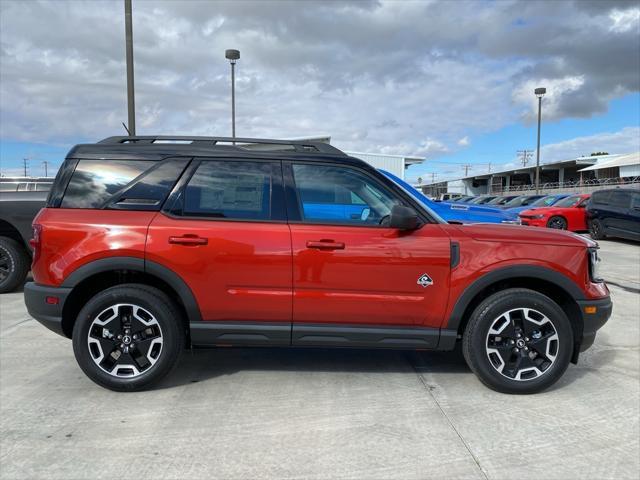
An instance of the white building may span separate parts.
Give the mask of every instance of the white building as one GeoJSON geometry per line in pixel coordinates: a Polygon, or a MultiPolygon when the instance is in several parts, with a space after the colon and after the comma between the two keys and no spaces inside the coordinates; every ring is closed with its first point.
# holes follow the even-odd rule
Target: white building
{"type": "Polygon", "coordinates": [[[349,155],[363,160],[378,169],[382,169],[387,171],[402,179],[405,179],[405,170],[411,165],[420,164],[424,162],[424,158],[395,155],[373,153],[355,152],[346,151],[345,153],[349,155]]]}
{"type": "MultiPolygon", "coordinates": [[[[404,180],[405,176],[405,170],[411,165],[420,164],[424,162],[424,158],[399,155],[395,155],[376,153],[345,151],[346,154],[364,161],[376,168],[385,170],[404,180]]],[[[288,138],[288,140],[303,140],[321,142],[331,144],[331,135],[316,135],[318,136],[306,137],[288,138]]]]}

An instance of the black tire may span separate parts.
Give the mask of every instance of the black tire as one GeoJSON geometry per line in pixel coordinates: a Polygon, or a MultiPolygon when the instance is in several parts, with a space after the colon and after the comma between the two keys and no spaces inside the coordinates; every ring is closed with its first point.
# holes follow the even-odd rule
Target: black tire
{"type": "Polygon", "coordinates": [[[552,216],[547,222],[547,228],[550,228],[563,230],[567,230],[567,220],[564,218],[560,216],[552,216]]]}
{"type": "MultiPolygon", "coordinates": [[[[553,300],[542,294],[529,289],[513,288],[495,293],[482,302],[474,311],[466,327],[463,338],[463,354],[468,365],[483,383],[492,389],[503,393],[518,394],[536,393],[549,387],[561,377],[568,367],[573,351],[573,333],[571,325],[565,313],[553,300]],[[531,359],[531,355],[539,355],[536,349],[543,347],[542,340],[535,340],[524,347],[518,343],[521,348],[515,354],[511,348],[517,349],[508,338],[508,334],[491,334],[490,329],[508,312],[516,312],[520,309],[531,309],[550,320],[538,331],[533,331],[533,335],[540,334],[542,339],[547,337],[544,354],[531,359]],[[494,349],[491,354],[489,344],[498,338],[502,338],[503,344],[510,347],[500,347],[513,362],[505,362],[503,354],[494,349]],[[555,357],[546,368],[542,359],[548,360],[549,346],[554,347],[555,357]],[[520,365],[517,359],[522,356],[522,365],[527,367],[517,371],[506,366],[520,365]],[[539,374],[531,370],[537,360],[542,363],[537,366],[539,374]],[[494,365],[502,361],[503,373],[494,365]],[[552,330],[557,333],[557,338],[553,338],[552,330]],[[542,333],[543,328],[549,329],[546,333],[542,333]]],[[[532,335],[529,327],[525,327],[526,333],[516,341],[530,340],[527,335],[532,335]]],[[[504,331],[517,324],[519,320],[515,318],[509,320],[504,331]]],[[[542,322],[546,321],[536,316],[542,322]]],[[[529,326],[534,325],[528,321],[529,326]]],[[[529,310],[528,315],[533,315],[529,310]]]]}
{"type": "Polygon", "coordinates": [[[589,232],[592,239],[597,240],[601,240],[606,238],[606,235],[604,233],[604,228],[601,222],[597,219],[589,220],[589,232]]]}
{"type": "Polygon", "coordinates": [[[114,391],[137,391],[147,388],[167,375],[175,366],[184,347],[184,329],[182,315],[172,300],[159,289],[140,284],[124,284],[109,288],[97,294],[89,300],[79,313],[73,329],[73,349],[77,362],[86,375],[97,384],[114,391]],[[155,322],[152,328],[146,327],[138,331],[142,336],[151,331],[149,337],[136,343],[133,339],[136,331],[136,325],[143,324],[130,313],[128,305],[133,305],[142,309],[135,312],[143,312],[149,322],[155,322]],[[117,335],[128,324],[132,331],[126,335],[130,342],[131,347],[124,348],[117,335]],[[103,326],[94,324],[101,312],[106,319],[112,311],[119,319],[110,320],[103,326]],[[89,338],[90,328],[92,332],[114,330],[111,338],[102,338],[93,334],[89,338]],[[131,371],[132,377],[116,376],[122,368],[125,373],[130,365],[138,369],[137,373],[131,371]],[[107,363],[117,355],[118,359],[109,373],[107,363]],[[161,339],[160,347],[153,346],[154,339],[161,339]],[[103,353],[104,349],[110,349],[113,355],[103,353]],[[147,363],[146,369],[141,368],[141,362],[147,363]],[[100,358],[104,358],[101,364],[97,363],[100,358]],[[123,305],[115,310],[114,305],[123,305]],[[94,345],[89,345],[90,339],[94,345]],[[124,364],[119,364],[120,358],[124,364]],[[155,358],[148,357],[155,354],[155,358]]]}
{"type": "Polygon", "coordinates": [[[20,243],[13,239],[8,237],[0,237],[0,293],[4,293],[11,292],[23,284],[29,271],[31,258],[27,251],[20,243]]]}

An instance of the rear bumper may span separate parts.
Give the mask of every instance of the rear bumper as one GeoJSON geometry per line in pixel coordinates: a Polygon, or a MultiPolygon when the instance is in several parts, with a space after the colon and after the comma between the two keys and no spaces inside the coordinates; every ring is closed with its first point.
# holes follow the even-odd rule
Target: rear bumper
{"type": "Polygon", "coordinates": [[[32,282],[27,282],[24,288],[24,298],[28,313],[36,320],[49,329],[58,334],[66,337],[62,327],[62,314],[65,301],[71,290],[71,288],[54,287],[39,285],[32,282]],[[47,303],[47,297],[57,298],[57,304],[47,303]]]}
{"type": "Polygon", "coordinates": [[[606,297],[598,300],[577,300],[583,319],[583,337],[579,347],[581,352],[591,347],[594,342],[596,333],[608,320],[612,313],[612,303],[610,297],[606,297]],[[587,313],[587,307],[595,307],[595,312],[591,313],[587,313]]]}

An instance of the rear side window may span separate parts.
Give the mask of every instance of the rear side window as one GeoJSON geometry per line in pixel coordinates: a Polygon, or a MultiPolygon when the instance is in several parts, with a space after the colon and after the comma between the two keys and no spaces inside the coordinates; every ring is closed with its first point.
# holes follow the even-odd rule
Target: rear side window
{"type": "Polygon", "coordinates": [[[197,216],[241,220],[271,220],[272,164],[267,162],[233,161],[203,161],[187,184],[184,193],[183,214],[189,216],[197,216]]]}
{"type": "Polygon", "coordinates": [[[155,163],[150,161],[102,160],[80,160],[70,180],[64,195],[61,206],[63,208],[83,208],[88,209],[101,207],[115,194],[155,163]]]}
{"type": "Polygon", "coordinates": [[[631,196],[628,192],[620,191],[615,191],[611,193],[610,205],[615,207],[624,208],[629,208],[631,201],[631,196]]]}

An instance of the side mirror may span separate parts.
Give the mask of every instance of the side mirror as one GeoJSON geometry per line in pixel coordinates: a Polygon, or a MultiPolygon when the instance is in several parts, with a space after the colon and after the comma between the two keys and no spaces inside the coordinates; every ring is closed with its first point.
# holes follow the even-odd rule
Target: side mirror
{"type": "Polygon", "coordinates": [[[395,205],[392,209],[389,221],[389,227],[401,230],[413,230],[417,229],[419,225],[419,221],[417,213],[412,208],[401,205],[395,205]]]}

